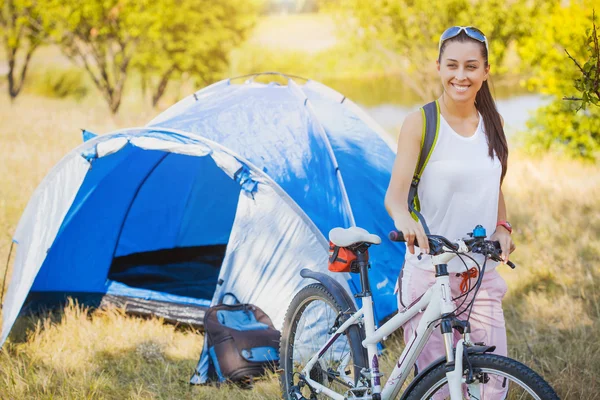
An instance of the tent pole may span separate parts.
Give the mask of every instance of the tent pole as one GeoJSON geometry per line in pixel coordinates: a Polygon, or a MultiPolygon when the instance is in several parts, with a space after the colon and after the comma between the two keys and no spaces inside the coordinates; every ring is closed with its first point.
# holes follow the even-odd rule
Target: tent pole
{"type": "MultiPolygon", "coordinates": [[[[324,128],[318,119],[314,118],[314,120],[319,129],[317,129],[327,149],[331,161],[333,165],[340,190],[342,196],[342,200],[346,209],[349,225],[352,227],[356,226],[352,208],[342,176],[342,174],[330,141],[324,128]]],[[[292,79],[290,86],[294,88],[293,93],[303,98],[305,108],[311,117],[315,116],[311,106],[308,101],[308,97],[304,93],[292,79]]]]}

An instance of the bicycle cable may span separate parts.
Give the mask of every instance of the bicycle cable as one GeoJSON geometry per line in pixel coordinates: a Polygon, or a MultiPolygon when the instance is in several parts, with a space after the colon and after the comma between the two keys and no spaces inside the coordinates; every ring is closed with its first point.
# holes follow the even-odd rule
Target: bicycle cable
{"type": "MultiPolygon", "coordinates": [[[[463,254],[460,253],[456,250],[452,250],[447,252],[456,254],[461,261],[465,267],[467,273],[469,269],[466,263],[462,257],[463,256],[470,258],[478,267],[479,265],[474,258],[467,254],[461,253],[463,254]]],[[[460,306],[456,307],[453,313],[457,312],[464,304],[465,303],[467,298],[465,296],[471,291],[470,283],[470,279],[468,283],[469,287],[469,288],[467,292],[457,297],[452,299],[454,301],[461,298],[461,297],[465,297],[462,303],[461,302],[460,306]]],[[[445,317],[443,317],[443,316],[436,319],[435,319],[428,324],[428,327],[445,317]]]]}
{"type": "MultiPolygon", "coordinates": [[[[468,258],[472,260],[475,264],[478,271],[478,280],[472,288],[471,283],[469,278],[468,285],[469,285],[467,291],[459,296],[458,296],[452,300],[456,301],[457,299],[464,298],[461,304],[454,309],[453,313],[457,313],[454,317],[458,317],[463,314],[469,309],[469,313],[467,317],[467,322],[470,318],[471,312],[474,305],[474,301],[482,283],[482,278],[485,271],[485,267],[488,259],[489,258],[485,257],[483,267],[471,256],[467,254],[463,253],[458,253],[458,251],[450,251],[448,252],[456,254],[464,265],[467,271],[469,270],[468,266],[463,258],[463,256],[468,258]],[[458,312],[464,305],[467,300],[469,294],[473,292],[475,291],[472,298],[467,305],[462,311],[458,312]]],[[[432,325],[443,318],[445,318],[442,316],[430,322],[428,326],[432,325]]]]}
{"type": "Polygon", "coordinates": [[[488,258],[486,257],[485,259],[482,267],[480,267],[479,272],[478,280],[475,285],[474,289],[475,291],[471,300],[467,306],[459,313],[455,316],[457,317],[463,314],[468,310],[469,310],[469,312],[467,318],[467,322],[470,318],[470,317],[478,291],[479,291],[482,283],[483,276],[485,272],[485,268],[487,263],[488,258]]]}

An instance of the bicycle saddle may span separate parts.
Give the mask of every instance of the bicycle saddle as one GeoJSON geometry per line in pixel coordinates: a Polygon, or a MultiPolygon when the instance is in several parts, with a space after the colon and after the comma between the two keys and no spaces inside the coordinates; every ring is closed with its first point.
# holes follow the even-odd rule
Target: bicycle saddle
{"type": "Polygon", "coordinates": [[[365,229],[357,227],[351,227],[346,229],[339,227],[335,227],[329,233],[329,240],[335,245],[341,247],[346,247],[358,243],[381,244],[381,238],[375,234],[371,234],[365,229]]]}

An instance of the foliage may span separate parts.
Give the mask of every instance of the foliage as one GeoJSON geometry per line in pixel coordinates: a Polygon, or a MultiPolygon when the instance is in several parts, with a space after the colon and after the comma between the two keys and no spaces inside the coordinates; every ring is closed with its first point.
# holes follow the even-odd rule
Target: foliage
{"type": "Polygon", "coordinates": [[[140,69],[145,82],[153,86],[153,103],[157,104],[171,78],[183,74],[208,82],[214,80],[227,64],[229,50],[240,42],[252,26],[260,6],[260,0],[245,1],[241,0],[204,0],[200,2],[193,0],[63,0],[48,0],[48,6],[44,14],[44,25],[67,56],[84,67],[104,97],[113,113],[119,109],[127,78],[133,68],[140,69]]]}
{"type": "Polygon", "coordinates": [[[529,129],[525,134],[523,139],[529,150],[534,153],[550,150],[565,153],[572,157],[588,159],[592,161],[598,159],[600,154],[600,108],[595,107],[582,111],[578,111],[580,107],[576,102],[564,100],[556,96],[556,99],[548,105],[537,110],[533,118],[526,123],[529,129]]]}
{"type": "Polygon", "coordinates": [[[144,83],[152,86],[152,105],[156,106],[171,79],[187,75],[203,86],[211,83],[221,78],[229,63],[229,55],[232,49],[245,39],[250,29],[255,25],[258,12],[262,6],[262,0],[203,0],[199,1],[187,0],[160,0],[155,3],[156,11],[160,16],[154,29],[159,34],[149,40],[143,40],[138,47],[133,63],[141,71],[144,83]]]}
{"type": "Polygon", "coordinates": [[[336,0],[327,3],[327,9],[334,11],[339,15],[340,24],[362,50],[379,51],[379,57],[377,62],[397,64],[404,81],[425,100],[429,99],[439,91],[439,83],[435,76],[434,61],[438,56],[438,40],[442,32],[449,27],[456,25],[468,25],[475,26],[484,31],[489,39],[491,71],[507,72],[511,68],[503,63],[512,43],[527,33],[527,27],[543,10],[544,0],[493,0],[489,1],[474,0],[377,0],[366,2],[358,0],[336,0]]]}
{"type": "Polygon", "coordinates": [[[582,67],[575,58],[570,55],[567,49],[567,53],[581,72],[581,76],[575,80],[575,87],[582,95],[582,101],[581,108],[585,109],[590,103],[596,106],[600,106],[600,60],[599,37],[597,33],[596,24],[594,20],[595,14],[593,11],[592,16],[592,27],[588,32],[587,45],[588,43],[589,58],[582,67]]]}
{"type": "Polygon", "coordinates": [[[40,29],[40,15],[41,7],[36,0],[0,0],[0,32],[6,53],[8,64],[8,72],[7,76],[9,97],[12,99],[16,98],[20,92],[26,79],[29,65],[33,54],[45,38],[46,35],[44,31],[40,29]],[[23,58],[22,59],[19,66],[19,58],[23,58]]]}
{"type": "Polygon", "coordinates": [[[574,80],[578,77],[579,71],[565,53],[565,48],[578,62],[587,58],[587,38],[586,31],[592,24],[592,0],[582,0],[572,1],[564,5],[558,0],[552,0],[546,2],[543,6],[544,11],[539,15],[534,24],[528,24],[528,34],[521,39],[518,47],[518,51],[523,63],[530,71],[530,77],[525,82],[529,89],[545,94],[556,96],[571,96],[577,94],[573,84],[574,80]]]}
{"type": "Polygon", "coordinates": [[[583,88],[585,102],[593,103],[594,87],[590,86],[589,79],[595,79],[596,75],[592,75],[592,66],[598,59],[590,55],[590,34],[589,29],[593,24],[593,0],[578,0],[565,4],[559,1],[548,2],[545,12],[540,15],[535,24],[530,24],[530,34],[520,42],[519,53],[524,63],[531,68],[531,77],[525,82],[530,89],[552,96],[553,103],[539,110],[529,124],[530,131],[526,133],[526,140],[530,148],[535,150],[562,149],[570,155],[592,160],[597,158],[600,144],[600,126],[598,122],[599,110],[590,110],[586,112],[579,112],[581,104],[563,100],[564,95],[570,98],[578,97],[583,88]],[[581,71],[569,58],[569,56],[580,65],[587,65],[589,76],[582,76],[581,71]]]}
{"type": "Polygon", "coordinates": [[[44,25],[66,55],[74,61],[84,66],[95,85],[102,93],[112,112],[116,113],[120,106],[124,87],[131,64],[139,43],[143,40],[153,40],[161,34],[156,30],[159,16],[153,12],[153,2],[132,0],[95,0],[91,1],[79,0],[48,0],[48,7],[44,14],[44,25]]]}

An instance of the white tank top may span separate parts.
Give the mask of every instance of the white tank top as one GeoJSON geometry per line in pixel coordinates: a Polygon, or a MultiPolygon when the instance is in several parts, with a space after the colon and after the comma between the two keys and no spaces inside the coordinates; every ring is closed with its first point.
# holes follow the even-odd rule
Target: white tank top
{"type": "MultiPolygon", "coordinates": [[[[482,225],[486,230],[488,238],[493,234],[496,228],[502,167],[498,157],[490,158],[483,120],[480,114],[477,130],[471,137],[464,137],[455,132],[440,114],[440,124],[438,140],[422,175],[418,190],[421,212],[432,234],[442,235],[451,240],[463,238],[478,225],[482,225]]],[[[415,247],[415,255],[406,252],[406,268],[411,266],[434,271],[431,256],[423,255],[420,261],[417,257],[421,250],[415,247]]],[[[465,266],[457,256],[447,264],[450,273],[466,272],[465,266]]],[[[483,266],[484,256],[469,254],[483,266]]],[[[488,271],[496,267],[498,263],[490,261],[485,265],[488,271]]],[[[469,269],[475,265],[470,259],[463,257],[469,269]]]]}

